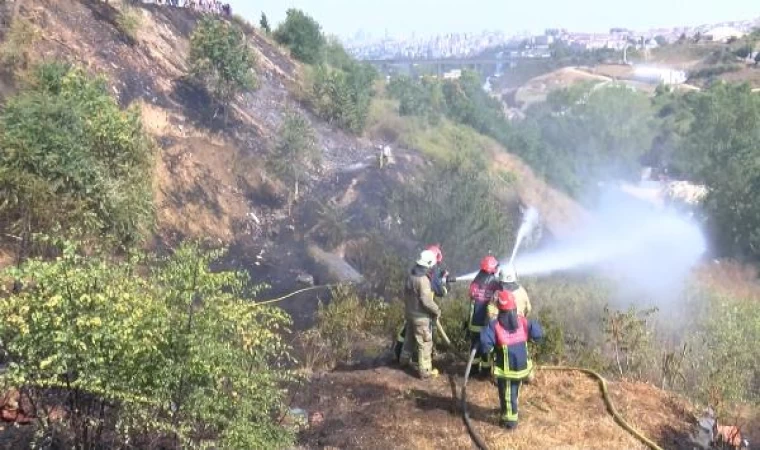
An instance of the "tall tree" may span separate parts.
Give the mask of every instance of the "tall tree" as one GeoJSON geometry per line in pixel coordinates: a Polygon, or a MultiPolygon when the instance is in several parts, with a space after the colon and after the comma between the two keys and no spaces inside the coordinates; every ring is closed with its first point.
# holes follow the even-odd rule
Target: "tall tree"
{"type": "Polygon", "coordinates": [[[697,95],[694,102],[694,119],[682,149],[686,158],[690,163],[689,171],[699,180],[703,182],[710,188],[705,203],[712,229],[723,249],[731,254],[752,258],[760,258],[760,200],[760,145],[760,97],[752,93],[749,84],[735,85],[720,83],[697,95]]]}
{"type": "Polygon", "coordinates": [[[267,34],[271,34],[271,29],[266,15],[263,11],[261,14],[260,25],[261,29],[267,34]]]}

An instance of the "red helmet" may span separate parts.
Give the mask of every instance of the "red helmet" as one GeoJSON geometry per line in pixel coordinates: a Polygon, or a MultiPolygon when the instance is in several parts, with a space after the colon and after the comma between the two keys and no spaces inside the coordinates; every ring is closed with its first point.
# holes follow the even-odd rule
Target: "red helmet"
{"type": "Polygon", "coordinates": [[[443,260],[443,256],[442,251],[439,245],[437,244],[432,244],[434,245],[430,245],[425,249],[431,251],[436,254],[436,261],[439,265],[443,260]]]}
{"type": "Polygon", "coordinates": [[[497,305],[497,309],[500,311],[505,311],[516,310],[516,302],[513,293],[507,290],[500,290],[498,292],[496,301],[497,305]]]}
{"type": "Polygon", "coordinates": [[[490,255],[485,257],[481,260],[480,269],[485,272],[491,274],[496,274],[499,264],[498,260],[493,256],[490,255]]]}

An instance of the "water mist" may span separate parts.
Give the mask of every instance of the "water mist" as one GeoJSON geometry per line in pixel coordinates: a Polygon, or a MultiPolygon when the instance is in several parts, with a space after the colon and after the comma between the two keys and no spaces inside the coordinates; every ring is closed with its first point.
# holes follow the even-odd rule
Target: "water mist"
{"type": "MultiPolygon", "coordinates": [[[[651,205],[632,198],[621,192],[610,190],[603,195],[597,207],[590,211],[591,220],[575,233],[562,240],[532,251],[518,253],[519,245],[535,224],[536,219],[529,210],[524,217],[511,258],[519,276],[529,276],[540,277],[552,274],[578,270],[611,276],[624,288],[620,294],[634,293],[644,295],[659,304],[663,298],[673,299],[681,289],[687,276],[706,250],[706,241],[698,224],[684,214],[671,210],[656,208],[651,205]]],[[[474,273],[458,277],[463,280],[473,279],[474,273]]]]}

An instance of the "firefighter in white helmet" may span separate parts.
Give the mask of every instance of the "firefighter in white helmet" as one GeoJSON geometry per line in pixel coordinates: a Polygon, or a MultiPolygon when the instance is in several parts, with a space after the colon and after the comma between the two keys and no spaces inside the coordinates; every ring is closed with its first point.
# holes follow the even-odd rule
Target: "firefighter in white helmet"
{"type": "Polygon", "coordinates": [[[515,299],[518,314],[528,318],[532,308],[529,297],[526,290],[518,283],[515,269],[513,265],[509,264],[500,268],[498,279],[501,285],[501,290],[505,290],[511,292],[515,299]]]}
{"type": "Polygon", "coordinates": [[[437,262],[437,254],[430,250],[423,250],[407,278],[404,291],[406,328],[404,343],[400,358],[400,364],[404,366],[410,364],[414,351],[418,357],[418,376],[424,379],[437,376],[439,372],[432,367],[432,352],[433,344],[432,325],[441,314],[440,308],[434,301],[434,294],[431,284],[432,272],[437,262]]]}

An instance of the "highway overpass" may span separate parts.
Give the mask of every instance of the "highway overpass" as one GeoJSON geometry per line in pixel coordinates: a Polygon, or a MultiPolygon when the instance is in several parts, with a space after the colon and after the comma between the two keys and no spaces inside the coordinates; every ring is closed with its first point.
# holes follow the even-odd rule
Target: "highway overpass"
{"type": "Polygon", "coordinates": [[[384,72],[387,72],[394,68],[402,68],[411,73],[424,72],[428,73],[433,72],[439,76],[443,75],[446,71],[454,69],[472,69],[481,72],[489,69],[495,72],[499,69],[506,67],[514,67],[518,61],[545,60],[545,58],[538,58],[508,56],[500,58],[492,57],[456,58],[432,58],[428,59],[410,58],[368,59],[362,61],[372,65],[384,72]]]}

